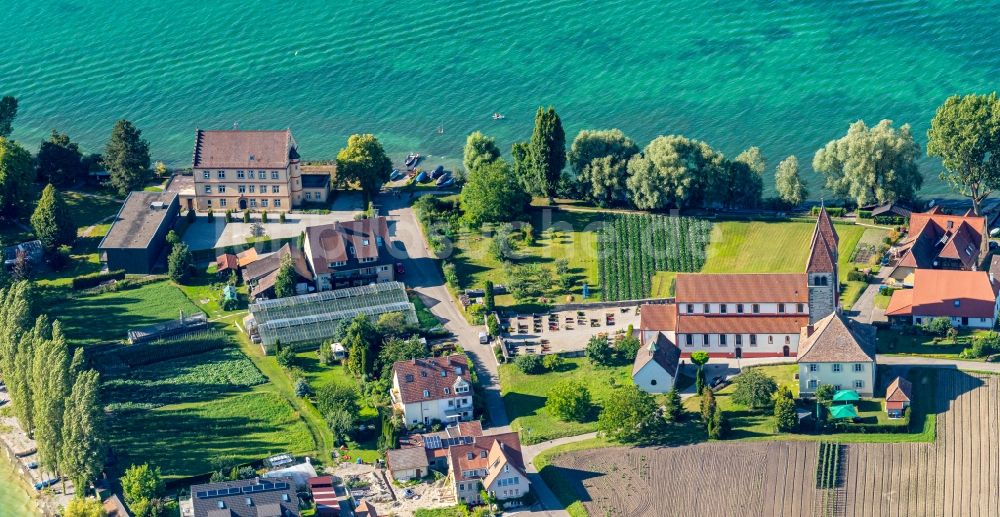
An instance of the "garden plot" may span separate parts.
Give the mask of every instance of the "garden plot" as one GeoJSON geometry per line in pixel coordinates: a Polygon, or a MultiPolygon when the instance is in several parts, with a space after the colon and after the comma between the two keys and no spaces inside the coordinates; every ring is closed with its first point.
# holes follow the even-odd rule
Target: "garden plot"
{"type": "Polygon", "coordinates": [[[766,516],[809,515],[817,497],[814,475],[818,448],[816,443],[777,442],[757,443],[703,444],[672,448],[614,448],[580,451],[557,456],[552,463],[556,475],[567,477],[573,486],[581,487],[585,492],[580,495],[589,514],[640,516],[693,515],[766,516]]]}
{"type": "Polygon", "coordinates": [[[701,269],[705,261],[712,223],[706,220],[684,217],[632,214],[620,214],[608,219],[599,236],[599,261],[598,270],[603,300],[621,300],[648,298],[653,289],[652,278],[657,271],[696,272],[701,269]]]}
{"type": "Polygon", "coordinates": [[[832,515],[861,516],[1000,516],[1000,430],[1000,377],[942,369],[937,371],[937,439],[935,443],[852,443],[844,445],[836,505],[831,506],[817,486],[818,443],[786,442],[709,443],[675,448],[616,448],[569,452],[557,456],[551,461],[552,474],[565,478],[572,496],[580,499],[592,515],[684,515],[812,516],[832,507],[832,515]],[[706,492],[706,475],[717,490],[706,492]],[[671,494],[668,500],[656,494],[671,494]]]}

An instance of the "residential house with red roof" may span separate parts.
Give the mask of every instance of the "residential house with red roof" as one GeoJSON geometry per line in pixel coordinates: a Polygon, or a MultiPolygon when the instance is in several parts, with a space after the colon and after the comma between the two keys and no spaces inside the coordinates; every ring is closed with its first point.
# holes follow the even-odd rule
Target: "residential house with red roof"
{"type": "Polygon", "coordinates": [[[446,473],[448,469],[448,455],[451,447],[457,445],[465,445],[473,443],[476,438],[483,435],[482,425],[477,419],[450,425],[441,431],[429,433],[415,433],[400,439],[400,448],[387,451],[386,462],[391,475],[399,482],[428,475],[429,468],[446,473]]]}
{"type": "Polygon", "coordinates": [[[985,217],[972,215],[971,210],[963,215],[947,215],[939,207],[935,207],[927,212],[910,214],[908,235],[890,250],[898,258],[897,263],[889,276],[890,282],[908,286],[913,285],[912,274],[919,269],[944,269],[970,271],[976,271],[988,252],[987,222],[985,217]]]}
{"type": "Polygon", "coordinates": [[[452,446],[449,451],[449,466],[456,502],[470,504],[482,503],[480,491],[484,490],[501,502],[507,500],[520,498],[529,492],[530,484],[525,471],[519,438],[516,432],[477,437],[472,444],[452,446]]]}
{"type": "Polygon", "coordinates": [[[319,291],[352,287],[374,283],[393,281],[395,279],[394,260],[389,251],[390,244],[386,219],[382,216],[358,221],[341,222],[305,228],[306,237],[304,244],[305,256],[314,275],[315,286],[319,291]]]}
{"type": "Polygon", "coordinates": [[[998,292],[1000,285],[987,271],[975,271],[924,269],[917,269],[913,276],[913,289],[894,290],[885,314],[891,323],[919,325],[929,323],[933,318],[947,317],[955,327],[991,328],[995,325],[998,308],[998,292]]]}
{"type": "Polygon", "coordinates": [[[814,393],[818,386],[825,384],[832,385],[836,390],[851,389],[863,396],[873,396],[876,374],[875,351],[876,337],[874,327],[854,321],[838,312],[831,314],[814,324],[809,324],[802,329],[798,358],[800,394],[807,395],[814,393]]]}
{"type": "Polygon", "coordinates": [[[463,354],[454,354],[449,356],[422,358],[396,362],[393,366],[391,398],[395,409],[402,414],[406,425],[431,424],[436,421],[448,424],[471,420],[473,416],[473,394],[467,356],[463,354]]]}
{"type": "Polygon", "coordinates": [[[912,386],[911,382],[902,377],[896,377],[889,385],[886,390],[885,403],[885,407],[889,418],[903,418],[906,408],[910,406],[912,401],[912,386]]]}

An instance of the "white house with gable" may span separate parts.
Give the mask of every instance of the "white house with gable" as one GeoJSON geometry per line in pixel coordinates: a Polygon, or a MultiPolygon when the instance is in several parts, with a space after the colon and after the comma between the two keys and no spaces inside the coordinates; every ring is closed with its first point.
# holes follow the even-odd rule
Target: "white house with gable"
{"type": "Polygon", "coordinates": [[[654,338],[648,340],[648,344],[639,349],[634,362],[632,372],[632,380],[638,388],[649,393],[666,393],[673,387],[679,366],[680,350],[661,332],[654,338]]]}
{"type": "Polygon", "coordinates": [[[393,366],[393,386],[391,394],[394,408],[403,414],[406,425],[429,424],[438,421],[446,424],[461,421],[467,421],[473,419],[473,395],[467,357],[462,353],[443,357],[422,358],[396,362],[393,366]]]}

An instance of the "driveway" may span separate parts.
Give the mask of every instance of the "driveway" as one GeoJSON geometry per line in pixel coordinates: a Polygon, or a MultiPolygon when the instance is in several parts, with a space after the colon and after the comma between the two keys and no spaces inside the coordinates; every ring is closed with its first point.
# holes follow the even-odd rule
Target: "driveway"
{"type": "Polygon", "coordinates": [[[380,194],[376,201],[380,213],[388,218],[390,237],[396,247],[392,251],[393,256],[404,264],[406,273],[403,281],[418,294],[429,309],[456,338],[473,362],[483,390],[491,427],[508,428],[509,421],[500,396],[498,364],[490,347],[479,343],[478,333],[485,330],[485,326],[472,326],[460,313],[455,301],[446,287],[440,270],[427,245],[410,204],[409,195],[396,196],[391,192],[380,194]]]}

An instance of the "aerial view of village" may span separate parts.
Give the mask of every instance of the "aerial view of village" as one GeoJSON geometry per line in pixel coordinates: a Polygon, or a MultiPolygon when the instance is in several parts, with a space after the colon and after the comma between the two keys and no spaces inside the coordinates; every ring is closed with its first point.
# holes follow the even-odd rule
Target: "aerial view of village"
{"type": "Polygon", "coordinates": [[[1000,35],[974,11],[995,12],[997,5],[914,6],[902,1],[803,4],[605,1],[586,9],[555,0],[454,4],[432,1],[271,5],[256,0],[195,5],[66,1],[9,8],[0,67],[0,517],[587,516],[1000,516],[1000,175],[1000,97],[995,93],[1000,35]]]}

